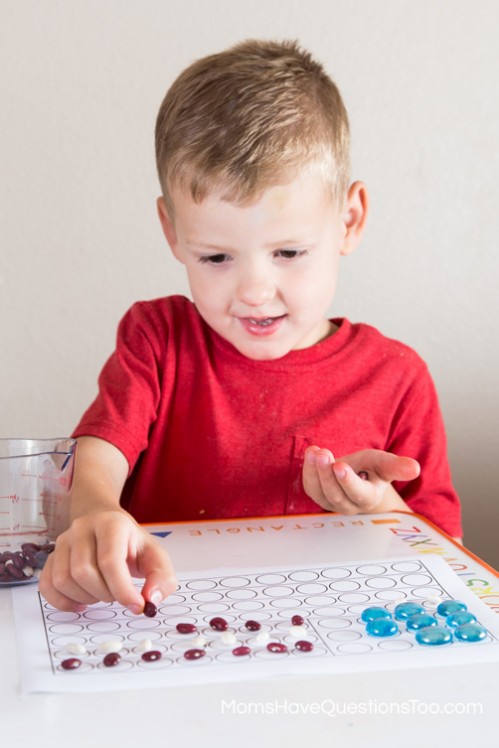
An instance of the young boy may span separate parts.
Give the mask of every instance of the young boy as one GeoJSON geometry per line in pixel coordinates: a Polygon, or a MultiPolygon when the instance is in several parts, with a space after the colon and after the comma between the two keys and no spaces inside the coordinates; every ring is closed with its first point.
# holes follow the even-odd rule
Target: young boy
{"type": "Polygon", "coordinates": [[[102,370],[99,394],[74,432],[79,442],[72,497],[72,525],[59,539],[40,579],[40,590],[54,606],[77,611],[99,600],[116,600],[138,614],[147,600],[157,603],[176,587],[171,561],[139,522],[146,522],[307,513],[322,509],[347,514],[407,510],[418,511],[455,537],[461,534],[458,499],[450,481],[443,425],[433,384],[423,362],[412,350],[365,325],[326,317],[335,289],[340,257],[353,251],[364,234],[368,194],[362,182],[349,183],[349,136],[347,115],[337,88],[318,63],[294,43],[247,42],[194,63],[178,77],[162,102],[156,125],[156,156],[162,194],[157,203],[161,225],[174,256],[186,267],[194,304],[179,295],[133,305],[120,324],[116,350],[102,370]],[[141,595],[132,584],[131,575],[146,579],[141,595]]]}

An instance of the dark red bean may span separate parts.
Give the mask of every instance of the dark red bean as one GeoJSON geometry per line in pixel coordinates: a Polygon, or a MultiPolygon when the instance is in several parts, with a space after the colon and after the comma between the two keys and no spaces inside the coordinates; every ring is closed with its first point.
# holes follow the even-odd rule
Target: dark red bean
{"type": "Polygon", "coordinates": [[[196,660],[202,658],[206,653],[204,649],[190,649],[185,652],[184,653],[184,658],[188,660],[196,660]]]}
{"type": "Polygon", "coordinates": [[[184,634],[193,633],[197,630],[195,625],[190,623],[180,623],[176,625],[176,629],[179,633],[184,634]]]}
{"type": "Polygon", "coordinates": [[[360,471],[357,476],[363,480],[368,480],[368,473],[365,471],[360,471]]]}
{"type": "Polygon", "coordinates": [[[27,564],[33,568],[36,567],[36,552],[32,550],[25,550],[27,551],[23,551],[23,557],[26,563],[27,564]]]}
{"type": "Polygon", "coordinates": [[[23,553],[28,552],[35,552],[40,550],[40,546],[38,544],[34,543],[26,542],[21,545],[21,549],[23,553]]]}
{"type": "Polygon", "coordinates": [[[55,543],[53,542],[49,542],[44,544],[40,547],[40,550],[45,552],[49,554],[53,552],[55,548],[55,543]]]}
{"type": "Polygon", "coordinates": [[[103,664],[107,667],[114,667],[120,662],[121,658],[120,654],[116,652],[107,653],[103,659],[103,664]]]}
{"type": "Polygon", "coordinates": [[[250,620],[246,621],[245,626],[249,631],[257,631],[261,629],[261,624],[258,622],[254,620],[250,620]]]}
{"type": "Polygon", "coordinates": [[[304,623],[304,618],[300,615],[293,615],[292,619],[291,620],[292,625],[297,626],[302,626],[304,623]]]}
{"type": "Polygon", "coordinates": [[[73,670],[79,668],[81,664],[81,660],[77,658],[70,658],[63,660],[61,663],[61,667],[66,670],[73,670]]]}
{"type": "Polygon", "coordinates": [[[287,647],[285,644],[277,642],[271,642],[267,645],[267,649],[269,652],[276,653],[284,653],[288,651],[287,647]]]}
{"type": "Polygon", "coordinates": [[[145,616],[150,617],[155,617],[157,613],[157,609],[156,605],[152,602],[148,600],[145,604],[143,612],[145,616]]]}
{"type": "Polygon", "coordinates": [[[243,645],[237,647],[232,650],[232,654],[237,657],[241,656],[245,656],[249,655],[251,651],[250,647],[243,645]]]}
{"type": "Polygon", "coordinates": [[[146,662],[152,662],[161,659],[162,655],[160,651],[154,650],[150,650],[145,652],[141,655],[142,660],[146,662]]]}
{"type": "Polygon", "coordinates": [[[210,620],[209,624],[212,629],[218,631],[226,631],[228,628],[228,622],[224,618],[220,617],[215,617],[210,620]]]}
{"type": "Polygon", "coordinates": [[[20,552],[16,552],[12,554],[12,562],[16,569],[22,571],[23,567],[26,565],[22,555],[20,552]]]}
{"type": "Polygon", "coordinates": [[[18,569],[14,566],[13,561],[10,560],[5,563],[5,572],[9,574],[11,578],[17,580],[21,580],[26,578],[22,571],[23,570],[18,569]]]}
{"type": "Polygon", "coordinates": [[[313,650],[313,643],[309,641],[304,640],[300,640],[295,643],[295,648],[303,652],[309,652],[313,650]]]}

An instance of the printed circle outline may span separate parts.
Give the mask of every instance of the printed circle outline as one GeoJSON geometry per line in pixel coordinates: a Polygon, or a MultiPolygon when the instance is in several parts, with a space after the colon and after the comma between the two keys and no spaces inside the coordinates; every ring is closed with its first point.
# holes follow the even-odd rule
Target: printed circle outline
{"type": "Polygon", "coordinates": [[[213,590],[217,585],[216,581],[209,579],[196,579],[185,582],[185,587],[191,591],[204,591],[213,590]]]}
{"type": "Polygon", "coordinates": [[[336,582],[331,582],[329,586],[330,589],[335,592],[352,592],[361,589],[361,583],[351,579],[347,581],[343,580],[339,580],[336,582]]]}
{"type": "Polygon", "coordinates": [[[367,602],[370,600],[370,596],[364,593],[353,592],[349,593],[342,594],[338,596],[338,600],[342,603],[356,603],[367,602]]]}
{"type": "Polygon", "coordinates": [[[320,578],[320,574],[315,571],[302,570],[300,571],[291,572],[288,576],[289,580],[299,582],[311,582],[315,581],[320,578]]]}
{"type": "Polygon", "coordinates": [[[339,580],[349,578],[352,576],[352,570],[345,567],[340,567],[336,568],[334,567],[330,567],[321,571],[321,576],[329,580],[339,580]]]}
{"type": "Polygon", "coordinates": [[[269,586],[273,585],[280,586],[284,583],[288,581],[286,575],[279,573],[264,573],[259,575],[255,578],[255,582],[263,586],[269,586]]]}
{"type": "Polygon", "coordinates": [[[387,567],[381,564],[363,564],[355,568],[356,572],[362,576],[369,577],[379,576],[383,575],[387,573],[387,567]]]}
{"type": "Polygon", "coordinates": [[[219,584],[221,587],[234,589],[237,588],[246,587],[251,584],[251,579],[243,576],[231,576],[219,580],[219,584]]]}

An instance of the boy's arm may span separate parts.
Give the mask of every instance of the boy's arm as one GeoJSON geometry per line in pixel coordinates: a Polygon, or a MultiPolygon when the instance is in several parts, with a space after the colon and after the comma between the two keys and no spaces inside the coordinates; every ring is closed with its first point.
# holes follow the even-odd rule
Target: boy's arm
{"type": "Polygon", "coordinates": [[[135,613],[141,613],[146,599],[158,603],[176,588],[176,581],[170,559],[154,538],[133,519],[119,504],[121,492],[128,473],[128,464],[123,454],[110,443],[93,437],[80,437],[78,443],[74,475],[71,493],[70,528],[57,539],[55,551],[49,557],[40,578],[40,591],[51,604],[63,610],[82,610],[86,605],[101,601],[117,601],[135,613]],[[132,580],[132,576],[145,578],[145,584],[140,595],[132,580]]]}

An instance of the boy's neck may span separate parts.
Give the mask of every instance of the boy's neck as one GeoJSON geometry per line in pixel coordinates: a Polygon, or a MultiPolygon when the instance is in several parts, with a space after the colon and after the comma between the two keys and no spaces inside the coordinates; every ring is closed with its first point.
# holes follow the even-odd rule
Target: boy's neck
{"type": "Polygon", "coordinates": [[[321,342],[335,334],[339,328],[335,323],[330,320],[328,320],[328,329],[325,335],[318,341],[316,342],[321,342]]]}

